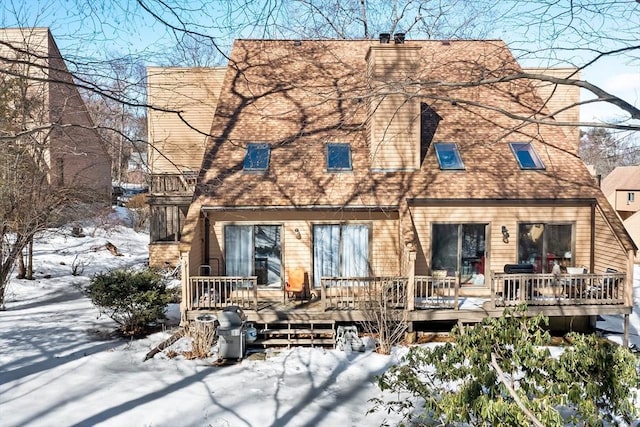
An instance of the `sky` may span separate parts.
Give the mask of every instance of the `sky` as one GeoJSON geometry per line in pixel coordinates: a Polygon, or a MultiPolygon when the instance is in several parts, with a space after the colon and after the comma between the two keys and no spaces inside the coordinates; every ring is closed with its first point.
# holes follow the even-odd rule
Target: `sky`
{"type": "MultiPolygon", "coordinates": [[[[167,307],[167,329],[135,341],[110,336],[116,325],[107,317],[101,315],[77,286],[87,284],[94,273],[120,267],[140,268],[147,262],[149,234],[130,229],[127,209],[117,208],[110,215],[81,223],[85,237],[73,237],[70,225],[38,236],[34,245],[35,280],[16,280],[15,275],[9,283],[6,311],[0,311],[0,424],[4,427],[98,426],[103,427],[277,427],[350,427],[395,425],[400,418],[383,410],[366,413],[373,408],[372,398],[397,397],[383,394],[375,383],[375,377],[400,360],[409,348],[398,346],[387,356],[372,352],[373,343],[365,337],[365,352],[351,352],[329,349],[297,347],[250,354],[241,363],[223,367],[213,366],[219,351],[215,345],[210,358],[188,360],[182,353],[192,348],[189,339],[183,338],[145,362],[148,352],[171,335],[180,316],[176,303],[167,307]],[[123,256],[114,256],[105,247],[108,241],[116,246],[123,256]],[[79,275],[73,277],[71,270],[74,263],[83,265],[79,275]]],[[[630,343],[640,346],[640,266],[634,274],[635,307],[630,319],[630,343]]],[[[617,343],[622,343],[622,316],[605,316],[597,323],[603,335],[617,343]]],[[[557,354],[559,348],[552,348],[552,354],[557,354]]]]}
{"type": "MultiPolygon", "coordinates": [[[[246,3],[243,8],[234,9],[225,0],[187,0],[162,2],[174,6],[171,10],[163,9],[157,0],[124,0],[115,2],[103,0],[3,0],[0,4],[0,26],[28,25],[50,27],[63,55],[72,60],[100,59],[127,55],[141,60],[147,65],[169,65],[179,57],[172,53],[177,38],[182,38],[183,34],[170,28],[155,18],[154,14],[177,28],[187,27],[190,31],[211,36],[225,52],[234,37],[262,37],[270,35],[264,27],[247,24],[256,14],[266,19],[265,5],[275,8],[282,3],[290,5],[296,2],[255,1],[246,3]]],[[[567,14],[569,0],[526,2],[515,0],[485,3],[497,21],[484,24],[487,37],[503,39],[516,49],[515,53],[523,65],[530,66],[564,65],[568,63],[582,64],[595,56],[598,50],[614,49],[624,45],[639,45],[636,33],[640,25],[640,3],[624,0],[605,2],[579,2],[571,15],[567,14]],[[546,16],[554,16],[552,21],[545,20],[546,16]],[[526,50],[526,59],[519,54],[526,50]],[[528,20],[528,25],[522,25],[523,20],[528,20]]],[[[582,71],[582,78],[589,81],[637,106],[640,105],[640,45],[637,51],[621,56],[607,56],[582,71]]],[[[616,121],[625,117],[622,111],[608,104],[599,103],[585,105],[581,110],[581,120],[587,122],[616,121]]],[[[591,98],[586,90],[582,90],[582,100],[591,98]]],[[[423,38],[408,32],[407,38],[423,38]]]]}

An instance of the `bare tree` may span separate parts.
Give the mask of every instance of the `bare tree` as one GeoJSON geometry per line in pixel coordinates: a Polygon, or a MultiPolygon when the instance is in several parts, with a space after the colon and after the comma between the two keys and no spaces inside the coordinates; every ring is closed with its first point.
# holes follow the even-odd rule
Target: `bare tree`
{"type": "Polygon", "coordinates": [[[603,128],[590,128],[581,134],[579,149],[579,155],[586,164],[593,166],[596,174],[604,177],[609,174],[612,170],[619,166],[626,166],[638,164],[640,160],[640,150],[638,147],[638,142],[628,134],[617,135],[609,129],[603,128]]]}
{"type": "Polygon", "coordinates": [[[112,161],[112,180],[118,182],[127,182],[126,176],[128,161],[135,152],[142,159],[146,150],[146,116],[142,104],[144,99],[145,77],[144,67],[138,59],[130,56],[116,56],[100,64],[101,73],[82,77],[91,83],[90,89],[83,90],[83,97],[105,146],[109,153],[112,161]],[[123,97],[132,100],[142,100],[131,102],[120,102],[123,97]]]}

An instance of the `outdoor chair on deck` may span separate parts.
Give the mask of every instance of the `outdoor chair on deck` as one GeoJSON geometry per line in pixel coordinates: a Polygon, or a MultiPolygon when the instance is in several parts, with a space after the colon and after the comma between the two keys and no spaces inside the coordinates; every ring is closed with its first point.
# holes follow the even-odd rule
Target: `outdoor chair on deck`
{"type": "Polygon", "coordinates": [[[309,287],[308,275],[303,268],[295,268],[287,272],[287,280],[285,284],[285,296],[286,300],[294,300],[303,301],[310,300],[312,297],[309,287]]]}

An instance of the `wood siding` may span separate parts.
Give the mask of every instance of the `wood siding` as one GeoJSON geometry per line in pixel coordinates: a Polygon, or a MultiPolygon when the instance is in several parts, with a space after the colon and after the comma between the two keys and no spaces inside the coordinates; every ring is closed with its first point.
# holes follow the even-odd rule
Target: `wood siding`
{"type": "MultiPolygon", "coordinates": [[[[546,105],[548,112],[554,116],[555,120],[559,122],[576,123],[579,121],[579,115],[580,109],[576,104],[580,102],[580,88],[575,85],[558,85],[553,83],[542,81],[532,81],[533,85],[536,89],[538,94],[546,105]],[[563,109],[572,106],[574,107],[563,110],[563,109]]],[[[574,68],[557,68],[553,69],[541,68],[526,68],[522,70],[526,73],[539,74],[557,78],[570,78],[575,80],[580,79],[580,73],[574,68]]],[[[561,128],[569,138],[576,142],[579,140],[579,127],[575,126],[566,126],[561,128]]]]}
{"type": "Polygon", "coordinates": [[[640,210],[640,190],[627,190],[619,189],[615,191],[615,201],[609,200],[611,204],[615,207],[616,211],[627,212],[636,212],[640,210]],[[628,202],[629,193],[633,193],[634,201],[628,202]]]}
{"type": "Polygon", "coordinates": [[[174,267],[179,264],[179,242],[157,242],[149,245],[149,266],[153,268],[164,268],[168,266],[174,267]]]}
{"type": "Polygon", "coordinates": [[[419,167],[420,109],[418,98],[407,92],[407,84],[415,74],[417,65],[416,58],[419,48],[390,44],[371,47],[367,57],[367,71],[373,96],[367,98],[367,130],[372,170],[413,170],[419,167]]]}
{"type": "Polygon", "coordinates": [[[312,278],[313,270],[313,224],[336,224],[345,223],[370,225],[370,259],[373,276],[400,275],[400,252],[398,240],[398,223],[397,214],[388,215],[381,213],[364,213],[332,212],[328,213],[314,212],[283,212],[251,211],[246,212],[207,213],[214,226],[210,228],[209,245],[210,263],[212,270],[212,274],[224,275],[224,229],[226,225],[278,225],[282,227],[281,241],[283,270],[282,277],[286,281],[287,272],[296,267],[302,267],[312,278]],[[300,240],[296,236],[296,228],[300,234],[300,240]]]}
{"type": "Polygon", "coordinates": [[[147,71],[147,94],[149,104],[164,111],[149,108],[148,113],[149,140],[151,147],[149,151],[149,164],[152,174],[167,173],[180,173],[184,171],[199,171],[203,156],[207,136],[210,131],[226,68],[171,68],[149,67],[147,71]]]}
{"type": "Polygon", "coordinates": [[[620,272],[627,272],[628,255],[608,224],[601,211],[597,208],[595,218],[595,235],[594,244],[595,254],[594,273],[600,273],[605,272],[608,268],[612,268],[620,272]]]}
{"type": "Polygon", "coordinates": [[[437,223],[477,223],[490,225],[488,229],[486,271],[502,272],[505,264],[516,263],[518,246],[518,223],[575,223],[574,232],[575,238],[574,265],[590,265],[591,232],[591,208],[587,206],[572,207],[534,206],[495,206],[453,207],[441,206],[439,207],[413,207],[411,210],[419,241],[419,247],[416,262],[416,275],[426,275],[431,274],[431,242],[432,224],[437,223]],[[510,235],[509,242],[504,244],[501,230],[502,226],[506,226],[510,235]]]}

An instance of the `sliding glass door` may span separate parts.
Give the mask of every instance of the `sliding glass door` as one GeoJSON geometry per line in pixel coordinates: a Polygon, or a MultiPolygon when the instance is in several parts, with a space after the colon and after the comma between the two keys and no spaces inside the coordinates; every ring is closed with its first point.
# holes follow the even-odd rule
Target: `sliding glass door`
{"type": "Polygon", "coordinates": [[[225,229],[225,257],[226,275],[231,276],[257,276],[258,285],[280,287],[281,283],[281,226],[273,225],[227,225],[225,229]]]}
{"type": "Polygon", "coordinates": [[[367,277],[369,273],[369,226],[361,224],[348,225],[314,225],[313,230],[314,286],[319,287],[321,277],[367,277]]]}
{"type": "Polygon", "coordinates": [[[460,283],[477,284],[484,284],[484,267],[486,255],[486,224],[434,224],[432,231],[432,254],[431,265],[433,271],[441,271],[450,277],[459,277],[460,283]]]}

